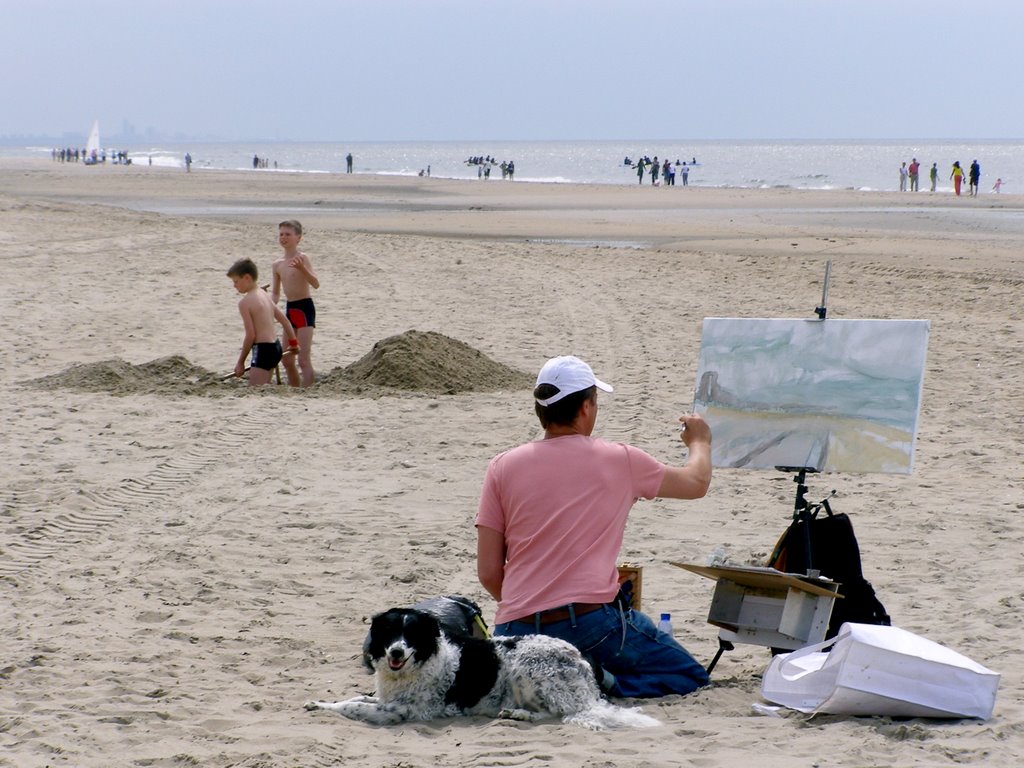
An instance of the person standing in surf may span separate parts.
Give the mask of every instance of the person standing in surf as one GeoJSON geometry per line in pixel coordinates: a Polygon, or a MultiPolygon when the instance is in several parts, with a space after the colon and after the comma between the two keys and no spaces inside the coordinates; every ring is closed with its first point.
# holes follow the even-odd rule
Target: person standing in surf
{"type": "Polygon", "coordinates": [[[955,194],[959,197],[961,194],[961,187],[964,177],[964,173],[960,165],[959,161],[954,161],[950,178],[953,181],[955,194]]]}

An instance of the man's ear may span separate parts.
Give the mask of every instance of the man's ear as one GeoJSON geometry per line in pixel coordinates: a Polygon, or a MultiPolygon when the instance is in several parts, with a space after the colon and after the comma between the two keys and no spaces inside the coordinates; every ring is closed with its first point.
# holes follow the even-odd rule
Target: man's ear
{"type": "Polygon", "coordinates": [[[590,418],[593,414],[594,410],[597,405],[596,394],[595,396],[584,400],[580,408],[579,417],[586,418],[590,418]]]}

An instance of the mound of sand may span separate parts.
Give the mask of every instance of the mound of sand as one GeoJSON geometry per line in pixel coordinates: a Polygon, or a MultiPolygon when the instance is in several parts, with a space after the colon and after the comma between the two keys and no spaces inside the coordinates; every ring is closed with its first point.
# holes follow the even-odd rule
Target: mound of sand
{"type": "MultiPolygon", "coordinates": [[[[533,384],[529,375],[497,362],[464,343],[439,333],[411,330],[377,342],[368,354],[349,366],[335,369],[320,378],[308,393],[332,396],[379,396],[397,391],[430,394],[450,394],[528,388],[533,384]]],[[[117,358],[95,363],[74,365],[62,372],[32,380],[26,385],[45,390],[68,389],[117,395],[148,394],[167,396],[208,396],[235,392],[244,387],[244,380],[220,376],[193,364],[181,355],[172,355],[136,366],[117,358]]],[[[262,391],[285,391],[289,388],[271,386],[262,391]]]]}
{"type": "Polygon", "coordinates": [[[172,355],[135,366],[118,358],[95,363],[74,365],[62,372],[30,381],[27,385],[45,390],[66,389],[90,392],[104,392],[116,395],[143,394],[178,395],[206,395],[227,391],[238,385],[227,385],[216,375],[191,363],[181,355],[172,355]]]}
{"type": "Polygon", "coordinates": [[[479,351],[462,342],[439,333],[410,330],[404,333],[378,341],[365,356],[343,369],[335,369],[318,383],[321,388],[365,391],[367,387],[382,387],[395,390],[433,394],[450,394],[525,388],[531,386],[532,380],[527,374],[492,360],[479,351]]]}

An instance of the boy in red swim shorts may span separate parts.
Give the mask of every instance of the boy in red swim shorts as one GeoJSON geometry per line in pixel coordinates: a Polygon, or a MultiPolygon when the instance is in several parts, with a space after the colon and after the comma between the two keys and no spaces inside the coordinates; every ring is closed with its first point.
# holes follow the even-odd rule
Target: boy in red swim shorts
{"type": "Polygon", "coordinates": [[[314,372],[311,360],[311,350],[315,324],[315,308],[310,289],[318,289],[320,285],[309,257],[297,249],[303,234],[302,224],[294,219],[279,223],[279,243],[284,251],[284,255],[272,264],[273,278],[270,299],[277,305],[283,288],[286,301],[285,313],[294,328],[299,341],[300,349],[297,362],[294,356],[285,356],[284,365],[289,385],[307,387],[314,383],[314,372]]]}

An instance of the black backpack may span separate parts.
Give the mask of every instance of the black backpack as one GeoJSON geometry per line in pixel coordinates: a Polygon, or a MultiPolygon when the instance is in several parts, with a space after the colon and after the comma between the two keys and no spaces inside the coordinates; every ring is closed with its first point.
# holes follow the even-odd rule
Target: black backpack
{"type": "Polygon", "coordinates": [[[844,622],[884,625],[891,625],[891,620],[884,607],[878,599],[872,586],[863,576],[859,546],[849,517],[843,513],[834,514],[826,499],[819,503],[808,506],[807,514],[798,517],[781,536],[767,564],[771,567],[784,572],[804,574],[811,569],[818,570],[821,575],[839,583],[838,593],[843,597],[835,601],[825,639],[835,637],[844,622]],[[810,545],[810,559],[807,550],[808,538],[810,545]]]}

